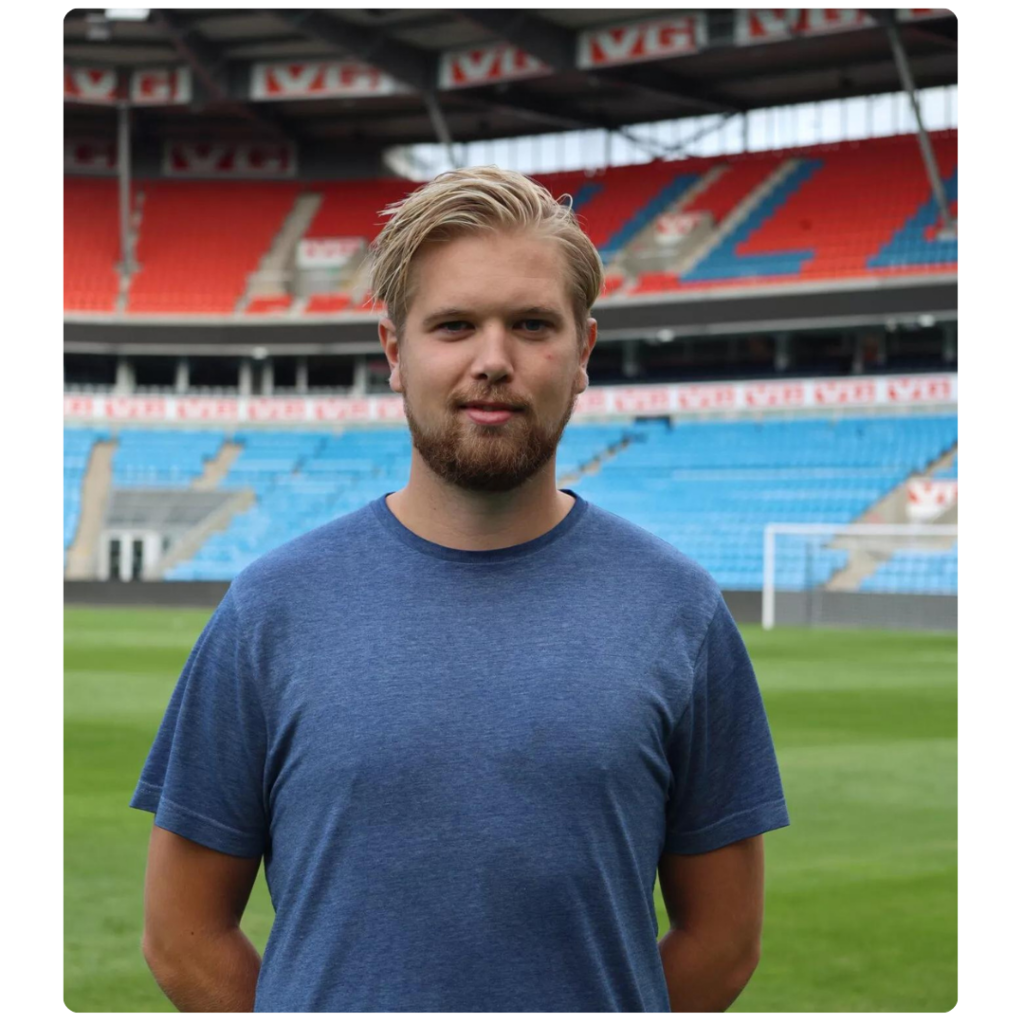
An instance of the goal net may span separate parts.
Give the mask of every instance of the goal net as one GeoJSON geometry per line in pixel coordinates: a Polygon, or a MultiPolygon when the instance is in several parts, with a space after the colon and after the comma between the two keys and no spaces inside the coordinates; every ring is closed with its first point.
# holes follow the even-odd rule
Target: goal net
{"type": "Polygon", "coordinates": [[[766,630],[778,625],[830,625],[871,626],[908,629],[956,629],[957,525],[808,524],[772,523],[764,528],[762,607],[762,623],[766,630]]]}

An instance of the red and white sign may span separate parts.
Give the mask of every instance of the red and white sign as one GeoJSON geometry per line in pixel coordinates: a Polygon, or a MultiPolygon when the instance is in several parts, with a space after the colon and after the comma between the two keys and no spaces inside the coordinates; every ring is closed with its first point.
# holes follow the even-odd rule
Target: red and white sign
{"type": "Polygon", "coordinates": [[[683,240],[698,226],[709,219],[710,215],[707,211],[681,211],[661,215],[657,218],[655,227],[656,233],[656,241],[661,245],[673,245],[683,240]]]}
{"type": "MultiPolygon", "coordinates": [[[[192,82],[190,68],[183,66],[176,68],[141,68],[133,70],[128,77],[128,98],[133,105],[168,105],[189,103],[192,98],[192,82]]],[[[123,98],[117,68],[64,67],[64,97],[66,101],[97,104],[112,104],[123,98]]]]}
{"type": "Polygon", "coordinates": [[[176,418],[185,421],[233,422],[239,418],[239,398],[176,398],[176,418]]]}
{"type": "Polygon", "coordinates": [[[793,381],[754,383],[743,385],[743,402],[749,408],[757,408],[802,407],[807,404],[808,391],[807,382],[799,380],[793,381]]]}
{"type": "Polygon", "coordinates": [[[299,241],[296,254],[296,265],[302,269],[332,269],[344,267],[351,259],[366,250],[366,239],[359,237],[341,237],[339,238],[304,238],[299,241]]]}
{"type": "Polygon", "coordinates": [[[97,405],[103,418],[115,421],[165,421],[176,418],[177,404],[175,400],[167,396],[106,396],[97,400],[97,405]]]}
{"type": "Polygon", "coordinates": [[[507,44],[496,44],[485,48],[471,48],[449,51],[442,54],[439,66],[438,88],[446,90],[486,85],[519,79],[536,77],[550,73],[551,69],[547,64],[522,50],[507,44]]]}
{"type": "Polygon", "coordinates": [[[63,404],[63,414],[65,420],[90,420],[97,418],[94,397],[90,395],[65,394],[63,404]]]}
{"type": "Polygon", "coordinates": [[[848,380],[838,379],[819,380],[814,383],[813,404],[834,407],[853,405],[861,406],[877,404],[877,387],[875,378],[856,378],[848,380]]]}
{"type": "Polygon", "coordinates": [[[100,68],[64,67],[64,97],[65,101],[101,104],[114,104],[121,98],[117,70],[112,68],[100,68]]]}
{"type": "Polygon", "coordinates": [[[277,398],[262,397],[248,399],[247,419],[252,422],[303,422],[307,417],[306,399],[302,398],[277,398]]]}
{"type": "Polygon", "coordinates": [[[109,174],[117,171],[117,147],[115,141],[99,139],[64,139],[64,168],[65,172],[96,174],[109,174]]]}
{"type": "Polygon", "coordinates": [[[142,69],[132,72],[129,92],[132,105],[172,105],[189,103],[192,98],[191,70],[185,66],[171,69],[142,69]]]}
{"type": "Polygon", "coordinates": [[[907,490],[907,517],[916,522],[932,520],[957,504],[958,491],[957,481],[949,479],[933,479],[919,476],[908,481],[907,490]]]}
{"type": "MultiPolygon", "coordinates": [[[[879,24],[871,15],[870,10],[858,9],[747,9],[735,11],[734,40],[737,45],[750,45],[830,32],[873,27],[879,24]]],[[[901,9],[896,11],[898,20],[905,21],[946,16],[951,13],[945,9],[901,9]]]]}
{"type": "Polygon", "coordinates": [[[707,46],[707,21],[702,12],[586,30],[579,34],[577,48],[577,66],[586,69],[653,60],[695,53],[707,46]]]}
{"type": "Polygon", "coordinates": [[[917,375],[884,378],[887,402],[893,404],[912,404],[947,403],[957,401],[957,376],[953,374],[939,374],[935,375],[917,375]]]}
{"type": "Polygon", "coordinates": [[[295,176],[297,165],[295,146],[290,143],[194,143],[169,141],[164,143],[163,160],[163,174],[170,177],[186,177],[285,178],[295,176]]]}
{"type": "MultiPolygon", "coordinates": [[[[768,410],[809,409],[831,410],[879,408],[894,404],[927,406],[938,401],[954,405],[957,391],[955,373],[896,378],[904,383],[894,390],[891,378],[821,379],[593,387],[579,395],[571,422],[625,415],[665,416],[703,410],[751,414],[768,410]]],[[[209,398],[174,396],[104,396],[67,394],[64,398],[64,417],[68,421],[258,423],[402,423],[405,419],[403,399],[395,394],[378,396],[209,398]]],[[[944,486],[948,481],[929,481],[944,486]]]]}
{"type": "Polygon", "coordinates": [[[734,39],[737,46],[776,41],[800,36],[865,27],[871,27],[876,24],[866,11],[859,9],[750,9],[735,11],[735,26],[734,39]]]}
{"type": "Polygon", "coordinates": [[[253,100],[272,101],[337,97],[366,97],[391,95],[411,91],[386,73],[370,65],[354,61],[307,61],[280,63],[258,62],[251,67],[250,95],[253,100]]]}
{"type": "Polygon", "coordinates": [[[730,384],[712,384],[710,385],[675,385],[675,404],[678,411],[699,410],[727,410],[737,408],[737,388],[730,384]]]}
{"type": "Polygon", "coordinates": [[[947,9],[897,9],[897,20],[908,21],[928,18],[945,17],[951,16],[952,12],[947,9]]]}

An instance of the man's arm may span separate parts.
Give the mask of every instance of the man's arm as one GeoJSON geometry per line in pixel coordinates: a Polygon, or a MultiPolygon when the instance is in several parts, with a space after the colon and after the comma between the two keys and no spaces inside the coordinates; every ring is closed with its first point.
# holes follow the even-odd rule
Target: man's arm
{"type": "Polygon", "coordinates": [[[670,922],[670,929],[659,944],[672,1012],[723,1012],[732,1004],[749,981],[759,961],[764,902],[764,867],[763,836],[757,835],[704,854],[686,855],[664,853],[659,863],[660,884],[670,922]]]}
{"type": "Polygon", "coordinates": [[[145,884],[145,918],[142,945],[143,956],[162,990],[180,1012],[253,1012],[261,957],[239,926],[259,868],[260,858],[234,857],[209,848],[154,825],[150,841],[145,884]]]}

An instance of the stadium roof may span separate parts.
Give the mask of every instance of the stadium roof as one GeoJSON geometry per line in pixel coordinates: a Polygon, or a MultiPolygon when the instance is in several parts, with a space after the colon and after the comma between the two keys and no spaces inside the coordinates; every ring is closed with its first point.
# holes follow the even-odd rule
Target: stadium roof
{"type": "MultiPolygon", "coordinates": [[[[466,141],[578,129],[615,128],[634,123],[712,114],[726,115],[767,107],[901,90],[887,35],[871,11],[769,11],[630,9],[511,10],[507,9],[299,10],[178,9],[152,10],[144,20],[109,20],[102,9],[73,9],[64,20],[65,69],[115,72],[123,84],[142,69],[186,69],[188,86],[167,103],[150,101],[136,108],[133,131],[152,138],[193,140],[274,139],[331,149],[356,145],[364,151],[423,141],[466,141]],[[852,24],[807,24],[807,17],[850,16],[852,24]],[[333,87],[322,86],[333,65],[333,87]]],[[[917,87],[949,85],[957,81],[957,20],[949,11],[934,9],[900,24],[917,87]]],[[[112,103],[70,102],[65,107],[65,134],[113,134],[115,121],[112,103]]]]}

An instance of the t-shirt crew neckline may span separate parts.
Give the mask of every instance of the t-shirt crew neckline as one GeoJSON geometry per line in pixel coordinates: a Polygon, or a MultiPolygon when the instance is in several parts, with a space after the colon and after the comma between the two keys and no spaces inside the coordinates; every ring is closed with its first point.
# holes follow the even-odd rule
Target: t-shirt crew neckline
{"type": "Polygon", "coordinates": [[[566,488],[560,492],[572,495],[576,501],[567,515],[551,530],[527,542],[502,548],[486,550],[466,550],[449,547],[432,542],[411,531],[399,521],[387,504],[386,499],[392,492],[388,492],[373,501],[371,506],[383,528],[393,537],[404,544],[428,556],[445,560],[481,564],[491,564],[525,557],[545,548],[570,533],[582,519],[590,504],[573,490],[566,488]]]}

